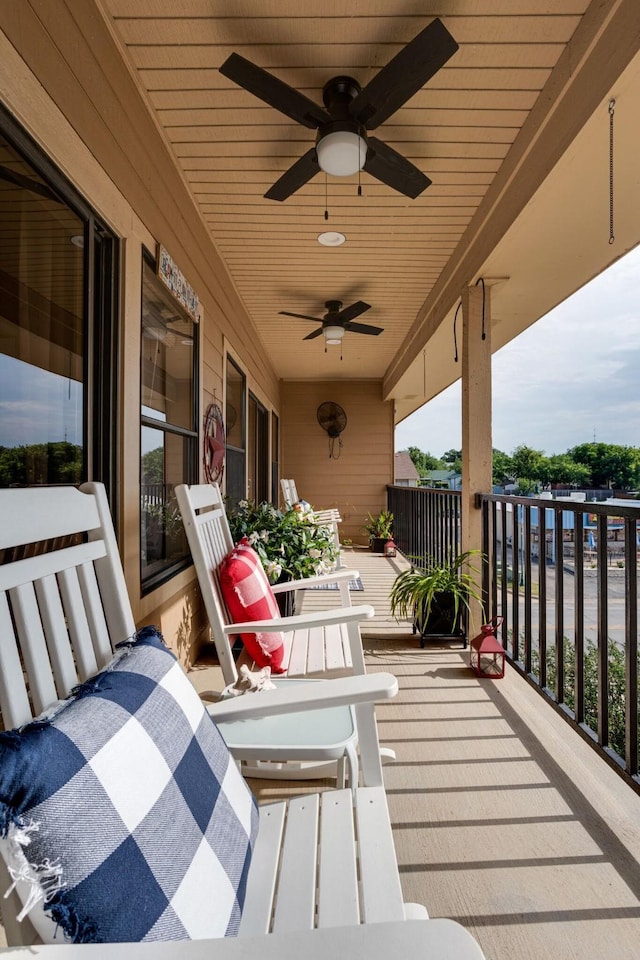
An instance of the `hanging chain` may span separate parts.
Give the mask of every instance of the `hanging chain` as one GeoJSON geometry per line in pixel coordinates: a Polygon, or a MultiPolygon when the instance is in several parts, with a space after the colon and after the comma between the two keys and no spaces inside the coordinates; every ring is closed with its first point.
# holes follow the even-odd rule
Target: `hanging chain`
{"type": "Polygon", "coordinates": [[[458,350],[457,337],[456,325],[458,314],[462,307],[462,302],[460,302],[457,307],[455,312],[453,324],[454,355],[454,362],[457,363],[459,362],[458,350]]]}
{"type": "Polygon", "coordinates": [[[614,123],[615,99],[611,99],[609,103],[609,168],[609,244],[613,244],[615,239],[614,232],[614,123]]]}

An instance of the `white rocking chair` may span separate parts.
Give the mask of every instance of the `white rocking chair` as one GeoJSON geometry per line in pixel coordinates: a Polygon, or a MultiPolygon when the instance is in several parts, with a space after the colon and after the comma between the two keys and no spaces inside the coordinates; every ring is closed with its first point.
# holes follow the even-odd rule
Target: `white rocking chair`
{"type": "MultiPolygon", "coordinates": [[[[332,533],[338,555],[338,566],[341,566],[340,551],[339,529],[338,524],[343,521],[337,508],[329,508],[327,509],[314,509],[313,513],[318,524],[328,527],[332,533]]],[[[300,499],[297,492],[297,488],[295,480],[282,478],[280,482],[284,503],[287,509],[291,509],[300,499]]]]}
{"type": "MultiPolygon", "coordinates": [[[[468,933],[452,921],[427,919],[424,908],[403,903],[374,730],[370,727],[360,743],[361,753],[372,755],[363,763],[364,785],[351,791],[333,791],[260,808],[260,827],[247,880],[247,892],[238,939],[139,944],[29,946],[28,956],[98,960],[202,960],[210,956],[231,960],[293,960],[303,954],[309,960],[332,955],[366,956],[371,960],[387,960],[392,953],[414,960],[428,955],[432,960],[481,960],[482,953],[468,933]]],[[[22,726],[109,662],[115,645],[135,633],[133,617],[103,486],[89,483],[78,490],[72,487],[0,490],[0,603],[0,708],[5,728],[22,726]],[[20,560],[6,554],[14,547],[20,548],[20,560]]],[[[394,677],[377,673],[302,686],[228,700],[208,708],[219,723],[322,708],[393,696],[398,688],[394,677]]],[[[15,893],[0,902],[9,945],[35,943],[37,938],[29,920],[16,922],[21,906],[15,893]]],[[[3,893],[10,881],[0,857],[0,889],[3,893]]]]}
{"type": "Polygon", "coordinates": [[[274,585],[272,590],[276,594],[333,582],[339,585],[342,607],[312,614],[251,623],[231,623],[221,595],[216,573],[220,564],[234,546],[221,493],[217,484],[177,485],[175,492],[198,578],[225,684],[236,683],[237,673],[229,637],[240,633],[284,631],[285,659],[288,678],[331,673],[366,673],[359,623],[374,616],[373,608],[366,604],[352,607],[348,583],[360,575],[357,570],[342,569],[316,577],[274,585]]]}
{"type": "MultiPolygon", "coordinates": [[[[225,684],[234,684],[238,676],[230,639],[236,633],[270,629],[283,630],[288,678],[275,678],[276,686],[314,682],[299,675],[350,671],[361,674],[366,672],[358,622],[374,613],[370,606],[351,607],[348,582],[359,574],[347,569],[300,581],[306,585],[328,580],[338,582],[344,607],[324,612],[240,625],[231,622],[222,597],[217,575],[218,566],[234,547],[222,496],[217,484],[179,485],[175,490],[225,684]]],[[[243,771],[247,776],[291,779],[336,775],[338,787],[345,785],[345,762],[348,769],[349,782],[352,786],[358,783],[359,763],[356,747],[365,730],[370,730],[372,742],[378,740],[372,703],[353,708],[345,707],[327,712],[321,724],[315,715],[262,719],[260,723],[225,726],[224,733],[233,755],[243,763],[243,771]]],[[[296,588],[297,582],[275,585],[274,592],[296,588]]],[[[379,751],[386,758],[395,759],[395,752],[386,746],[379,751]]],[[[379,774],[370,769],[368,777],[379,774]]]]}

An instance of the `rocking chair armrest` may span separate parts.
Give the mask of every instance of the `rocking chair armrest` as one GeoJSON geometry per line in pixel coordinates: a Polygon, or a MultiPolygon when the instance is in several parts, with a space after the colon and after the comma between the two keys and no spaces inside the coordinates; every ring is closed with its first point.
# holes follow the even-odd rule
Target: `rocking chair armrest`
{"type": "Polygon", "coordinates": [[[342,568],[332,572],[311,577],[288,581],[272,585],[272,590],[274,594],[283,593],[302,588],[312,587],[318,585],[336,582],[340,582],[344,580],[354,580],[360,577],[359,571],[353,569],[342,568]]]}
{"type": "Polygon", "coordinates": [[[454,956],[459,960],[484,960],[484,954],[470,933],[457,922],[446,919],[410,919],[402,921],[357,924],[347,927],[330,927],[249,937],[232,937],[209,940],[137,943],[34,945],[27,947],[0,948],[0,956],[9,960],[73,960],[176,960],[207,960],[214,954],[218,960],[298,960],[303,956],[308,960],[324,960],[331,956],[366,957],[370,960],[386,960],[395,955],[407,960],[445,960],[454,956]]]}
{"type": "Polygon", "coordinates": [[[356,622],[372,618],[375,612],[373,607],[367,604],[344,608],[335,608],[328,610],[266,620],[233,623],[224,625],[224,632],[228,635],[236,635],[242,633],[267,633],[288,632],[301,628],[309,628],[356,622]]]}
{"type": "Polygon", "coordinates": [[[206,704],[206,711],[217,721],[224,722],[312,710],[371,702],[394,697],[398,690],[398,681],[391,673],[376,673],[349,677],[300,683],[282,684],[275,690],[265,690],[256,694],[227,699],[214,704],[206,704]]]}

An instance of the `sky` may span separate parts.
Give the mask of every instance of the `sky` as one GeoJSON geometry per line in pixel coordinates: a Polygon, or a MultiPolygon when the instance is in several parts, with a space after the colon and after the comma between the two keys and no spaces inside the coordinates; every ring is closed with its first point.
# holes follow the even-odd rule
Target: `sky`
{"type": "Polygon", "coordinates": [[[45,370],[39,367],[0,353],[0,446],[9,447],[64,440],[76,444],[82,444],[82,385],[76,381],[45,370]]]}
{"type": "MultiPolygon", "coordinates": [[[[492,364],[493,418],[493,447],[509,454],[520,444],[551,454],[562,453],[580,443],[594,441],[640,447],[640,247],[638,247],[538,321],[509,344],[494,354],[492,364]]],[[[458,381],[396,427],[396,451],[414,446],[439,458],[445,450],[461,448],[461,387],[458,381]]]]}

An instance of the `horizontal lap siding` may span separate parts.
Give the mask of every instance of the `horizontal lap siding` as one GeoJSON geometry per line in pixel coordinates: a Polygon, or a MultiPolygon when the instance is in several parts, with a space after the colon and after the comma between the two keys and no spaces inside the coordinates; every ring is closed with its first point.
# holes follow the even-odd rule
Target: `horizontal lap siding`
{"type": "Polygon", "coordinates": [[[309,383],[285,381],[282,385],[282,476],[295,478],[299,496],[319,508],[337,506],[343,519],[339,535],[364,542],[362,528],[368,512],[376,513],[386,506],[386,485],[393,481],[394,436],[392,403],[382,401],[381,383],[377,381],[347,382],[335,381],[309,383]],[[343,444],[341,451],[336,440],[335,452],[340,454],[339,459],[330,459],[328,437],[317,421],[317,407],[326,400],[338,403],[346,413],[347,425],[340,438],[343,444]]]}

